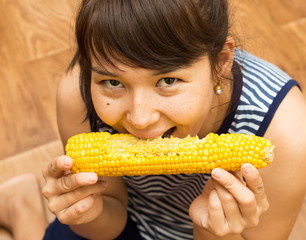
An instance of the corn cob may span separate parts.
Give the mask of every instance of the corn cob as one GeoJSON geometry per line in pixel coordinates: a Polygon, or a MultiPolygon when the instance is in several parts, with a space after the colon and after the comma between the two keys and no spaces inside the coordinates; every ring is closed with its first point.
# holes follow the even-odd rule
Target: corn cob
{"type": "Polygon", "coordinates": [[[182,139],[174,137],[166,138],[156,138],[147,140],[137,138],[129,134],[116,134],[112,135],[104,132],[95,132],[97,133],[79,134],[70,138],[66,146],[66,155],[71,157],[73,161],[72,173],[85,172],[95,172],[100,176],[148,175],[171,174],[210,173],[214,168],[219,167],[229,171],[237,171],[245,163],[251,163],[257,168],[261,168],[272,162],[274,157],[272,145],[270,141],[262,137],[245,134],[217,134],[211,133],[201,140],[197,137],[187,137],[182,139]]]}

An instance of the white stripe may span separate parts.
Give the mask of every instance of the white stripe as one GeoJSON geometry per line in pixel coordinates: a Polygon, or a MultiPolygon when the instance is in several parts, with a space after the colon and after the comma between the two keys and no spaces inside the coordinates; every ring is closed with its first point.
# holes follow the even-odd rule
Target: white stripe
{"type": "Polygon", "coordinates": [[[272,76],[272,79],[276,80],[281,85],[282,85],[286,82],[292,78],[286,73],[280,69],[280,68],[273,64],[255,56],[248,52],[243,50],[238,50],[235,56],[235,59],[238,59],[241,64],[242,65],[246,65],[242,63],[249,63],[247,64],[252,66],[247,66],[247,67],[249,71],[251,67],[256,69],[258,71],[262,71],[267,72],[268,76],[272,76]]]}
{"type": "MultiPolygon", "coordinates": [[[[257,106],[251,105],[239,105],[237,108],[238,111],[248,111],[253,112],[251,111],[259,112],[263,112],[263,110],[257,106]]],[[[243,114],[243,116],[249,116],[249,114],[243,114]]],[[[253,115],[257,114],[255,113],[253,114],[251,115],[253,115]]]]}
{"type": "MultiPolygon", "coordinates": [[[[175,229],[176,228],[170,229],[172,228],[167,229],[168,232],[164,232],[166,231],[162,228],[160,226],[165,226],[165,223],[169,223],[169,222],[160,218],[159,218],[159,222],[163,223],[162,224],[162,225],[159,223],[154,222],[155,223],[153,229],[151,226],[151,229],[148,228],[149,225],[146,223],[151,221],[153,224],[153,221],[152,219],[148,218],[148,215],[140,214],[137,212],[133,211],[134,214],[135,212],[137,216],[139,216],[136,220],[131,217],[133,220],[133,221],[137,222],[137,219],[144,223],[144,225],[140,227],[139,226],[139,230],[142,230],[144,233],[146,230],[150,230],[148,232],[152,235],[155,236],[159,233],[160,234],[166,235],[170,237],[178,236],[186,238],[190,238],[191,237],[190,234],[184,232],[180,232],[175,229]],[[168,233],[172,232],[171,233],[171,234],[168,233]]],[[[183,229],[185,229],[185,231],[190,231],[193,229],[193,225],[191,225],[189,220],[189,224],[184,226],[180,224],[180,228],[183,229]]],[[[156,218],[160,217],[160,215],[156,215],[155,218],[156,218]]],[[[174,225],[173,221],[170,225],[174,225]]]]}
{"type": "MultiPolygon", "coordinates": [[[[263,84],[270,85],[271,89],[274,89],[278,91],[280,88],[281,83],[279,78],[274,77],[271,73],[267,72],[262,72],[262,70],[258,69],[256,69],[256,71],[253,69],[248,69],[248,71],[244,73],[244,75],[251,78],[252,75],[256,80],[258,83],[258,77],[262,78],[262,80],[264,80],[263,84]],[[254,76],[255,74],[259,76],[254,76]]],[[[252,66],[252,68],[257,68],[257,66],[252,66]]]]}
{"type": "Polygon", "coordinates": [[[258,125],[250,122],[241,122],[235,125],[236,128],[240,128],[247,127],[245,126],[255,129],[253,130],[257,130],[259,127],[258,125]]]}
{"type": "Polygon", "coordinates": [[[234,118],[238,120],[245,119],[255,120],[260,122],[265,118],[263,117],[258,115],[252,114],[242,114],[238,115],[234,118]]]}
{"type": "Polygon", "coordinates": [[[247,130],[248,129],[239,129],[236,131],[237,130],[234,131],[231,127],[228,132],[231,133],[235,133],[250,134],[254,134],[256,131],[255,132],[247,130]]]}
{"type": "Polygon", "coordinates": [[[131,217],[134,222],[136,222],[140,221],[141,223],[142,224],[140,226],[144,227],[147,232],[149,232],[149,234],[154,235],[155,235],[153,231],[144,220],[136,211],[133,210],[135,209],[129,208],[127,209],[131,212],[129,213],[132,213],[131,217]],[[133,214],[134,216],[138,216],[136,220],[135,218],[133,219],[133,214]]]}
{"type": "MultiPolygon", "coordinates": [[[[272,102],[271,98],[267,97],[268,96],[264,94],[260,88],[254,84],[250,82],[248,82],[248,87],[249,87],[254,90],[255,90],[258,95],[261,99],[265,101],[269,104],[273,103],[272,102]]],[[[270,93],[272,94],[268,93],[273,96],[277,95],[273,92],[270,93]]],[[[245,88],[245,85],[244,86],[245,88]]]]}
{"type": "MultiPolygon", "coordinates": [[[[273,87],[272,84],[274,83],[270,83],[270,86],[267,86],[267,83],[259,82],[257,78],[253,75],[249,74],[248,76],[253,82],[249,80],[245,79],[244,84],[245,82],[244,86],[250,86],[257,89],[261,92],[262,90],[261,89],[263,89],[271,96],[275,96],[277,92],[273,89],[271,88],[273,87]],[[262,88],[260,89],[258,86],[253,83],[255,82],[262,88]]],[[[277,86],[278,90],[280,90],[280,88],[281,87],[277,86]]],[[[267,98],[266,95],[265,98],[267,98]]]]}
{"type": "Polygon", "coordinates": [[[172,237],[172,239],[180,239],[185,240],[191,237],[190,234],[185,233],[176,231],[172,231],[174,230],[169,228],[166,230],[162,229],[164,228],[157,227],[156,229],[158,232],[163,234],[163,236],[168,236],[167,240],[168,239],[170,238],[168,237],[172,237]],[[179,237],[181,238],[178,238],[179,237]]]}
{"type": "Polygon", "coordinates": [[[275,80],[279,82],[280,85],[284,84],[286,82],[292,78],[290,76],[275,65],[269,62],[268,62],[256,57],[253,55],[252,57],[247,60],[252,63],[254,68],[255,68],[259,71],[265,70],[265,72],[275,80]],[[255,65],[256,63],[256,67],[255,65]]]}

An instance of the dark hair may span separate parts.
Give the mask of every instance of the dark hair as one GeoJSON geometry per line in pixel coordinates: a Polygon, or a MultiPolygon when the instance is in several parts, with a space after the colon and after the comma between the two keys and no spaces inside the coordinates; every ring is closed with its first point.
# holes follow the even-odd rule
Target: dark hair
{"type": "Polygon", "coordinates": [[[218,56],[227,39],[229,27],[228,12],[228,4],[226,0],[83,0],[76,20],[76,30],[77,50],[69,68],[71,68],[78,62],[80,66],[80,87],[83,99],[87,108],[87,117],[92,116],[97,119],[91,98],[90,88],[91,80],[91,58],[95,58],[100,65],[103,61],[116,67],[113,61],[119,62],[129,66],[150,69],[167,69],[190,64],[202,56],[207,55],[215,73],[218,60],[218,56]]]}

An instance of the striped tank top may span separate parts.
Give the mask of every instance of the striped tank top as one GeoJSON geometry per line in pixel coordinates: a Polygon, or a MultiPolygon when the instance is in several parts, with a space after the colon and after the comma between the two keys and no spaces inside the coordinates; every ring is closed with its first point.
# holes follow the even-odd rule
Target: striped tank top
{"type": "MultiPolygon", "coordinates": [[[[193,224],[189,216],[188,211],[189,207],[192,202],[201,192],[205,184],[210,177],[210,174],[181,174],[177,175],[131,176],[125,176],[124,179],[127,185],[129,197],[128,211],[131,218],[136,224],[142,238],[150,240],[157,239],[183,239],[181,240],[193,239],[193,224]]],[[[232,97],[232,106],[218,133],[243,133],[263,136],[271,121],[276,110],[290,89],[298,83],[285,73],[275,66],[245,51],[236,49],[234,56],[235,63],[233,68],[234,82],[234,93],[232,97]]],[[[98,125],[99,131],[108,131],[114,134],[114,130],[100,121],[98,125]]]]}

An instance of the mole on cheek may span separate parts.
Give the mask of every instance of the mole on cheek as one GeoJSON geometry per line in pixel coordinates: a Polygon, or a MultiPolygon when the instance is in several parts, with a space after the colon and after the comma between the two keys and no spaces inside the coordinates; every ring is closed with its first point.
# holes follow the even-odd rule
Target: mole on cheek
{"type": "Polygon", "coordinates": [[[109,103],[105,104],[108,106],[111,104],[109,103]]]}

